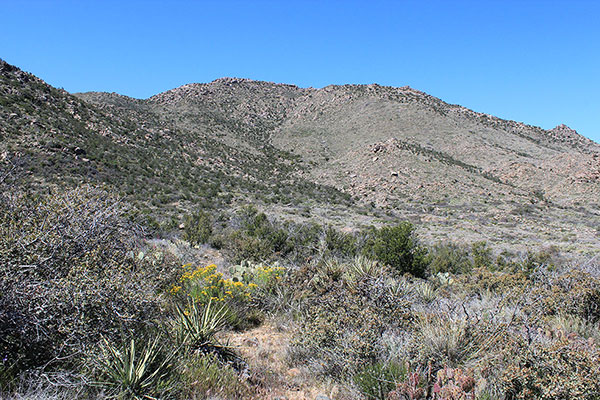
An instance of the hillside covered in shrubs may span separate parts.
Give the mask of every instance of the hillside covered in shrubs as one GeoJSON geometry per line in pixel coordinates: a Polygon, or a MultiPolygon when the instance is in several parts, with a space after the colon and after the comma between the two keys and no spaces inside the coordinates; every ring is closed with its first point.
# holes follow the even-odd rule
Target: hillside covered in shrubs
{"type": "Polygon", "coordinates": [[[564,128],[551,132],[473,112],[408,88],[352,85],[314,89],[235,79],[187,85],[142,101],[107,93],[68,94],[0,60],[0,399],[318,399],[445,400],[600,399],[600,264],[598,260],[597,145],[564,128]],[[542,188],[530,184],[551,165],[562,170],[551,174],[542,188]],[[433,134],[443,128],[453,139],[446,142],[433,134]],[[470,142],[488,156],[476,160],[470,142]],[[421,120],[422,136],[415,136],[415,120],[421,120]]]}
{"type": "Polygon", "coordinates": [[[293,224],[272,220],[249,205],[224,220],[205,213],[189,217],[183,239],[150,240],[131,218],[127,205],[104,189],[87,186],[68,191],[28,192],[6,177],[0,194],[0,261],[3,267],[0,303],[0,385],[4,394],[18,393],[19,398],[303,398],[318,387],[320,398],[411,399],[597,399],[600,389],[597,377],[600,373],[600,267],[595,263],[567,265],[553,249],[516,256],[497,254],[485,243],[424,245],[409,222],[349,234],[326,226],[293,224]],[[276,351],[264,352],[255,332],[284,339],[276,351]],[[204,261],[207,254],[214,256],[219,265],[204,261]]]}

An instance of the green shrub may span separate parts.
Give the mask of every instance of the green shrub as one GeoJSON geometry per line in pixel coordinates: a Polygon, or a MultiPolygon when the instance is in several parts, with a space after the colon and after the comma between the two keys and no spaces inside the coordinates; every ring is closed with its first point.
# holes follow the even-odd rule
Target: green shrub
{"type": "Polygon", "coordinates": [[[212,234],[212,229],[210,217],[206,213],[200,210],[195,213],[186,217],[184,225],[184,233],[183,238],[192,245],[196,245],[209,242],[212,234]]]}
{"type": "Polygon", "coordinates": [[[430,252],[431,261],[429,267],[431,274],[446,273],[458,274],[467,273],[472,269],[472,264],[467,250],[456,244],[452,243],[444,244],[440,243],[435,245],[434,245],[430,252]]]}
{"type": "Polygon", "coordinates": [[[493,268],[492,257],[492,251],[487,242],[483,241],[479,241],[472,244],[471,254],[472,258],[473,268],[493,268]]]}
{"type": "Polygon", "coordinates": [[[350,258],[356,256],[357,248],[356,239],[351,235],[337,230],[330,226],[324,229],[324,234],[322,246],[324,255],[328,257],[333,257],[350,258]]]}
{"type": "Polygon", "coordinates": [[[271,261],[280,257],[284,257],[293,250],[289,237],[288,231],[279,227],[275,224],[269,221],[264,213],[259,213],[255,207],[251,206],[247,206],[238,212],[236,218],[238,220],[239,227],[228,234],[228,236],[225,240],[226,250],[231,260],[235,263],[239,263],[244,260],[259,262],[271,261]]]}
{"type": "Polygon", "coordinates": [[[375,259],[395,269],[401,273],[409,273],[418,277],[424,277],[428,263],[427,250],[419,244],[412,224],[408,222],[404,222],[400,224],[392,227],[385,227],[374,231],[373,237],[366,247],[366,253],[371,252],[375,259]]]}
{"type": "Polygon", "coordinates": [[[367,366],[358,373],[354,375],[353,380],[358,387],[362,395],[369,399],[386,400],[389,393],[396,388],[396,384],[405,380],[407,371],[405,366],[394,362],[386,364],[378,363],[367,366]]]}

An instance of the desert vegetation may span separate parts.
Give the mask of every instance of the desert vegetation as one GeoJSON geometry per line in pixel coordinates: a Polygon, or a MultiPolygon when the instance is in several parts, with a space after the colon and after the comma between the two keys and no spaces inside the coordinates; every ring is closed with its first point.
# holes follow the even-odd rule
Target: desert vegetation
{"type": "Polygon", "coordinates": [[[600,266],[598,262],[598,146],[565,127],[549,131],[473,112],[408,88],[388,88],[375,85],[349,85],[312,89],[239,79],[220,79],[208,84],[191,84],[142,100],[106,93],[68,94],[0,60],[0,399],[339,399],[434,400],[600,399],[600,266]]]}
{"type": "Polygon", "coordinates": [[[486,243],[461,244],[449,242],[426,247],[409,222],[345,233],[330,226],[304,225],[271,219],[251,205],[227,216],[195,211],[187,217],[182,237],[153,241],[122,199],[104,188],[82,186],[76,189],[32,193],[8,176],[2,179],[0,218],[0,260],[3,266],[0,317],[0,383],[3,396],[10,398],[258,398],[293,397],[318,389],[320,398],[395,399],[597,399],[599,395],[600,355],[600,268],[594,263],[569,265],[552,248],[526,254],[497,254],[486,243]],[[262,355],[254,333],[285,338],[283,346],[262,355]],[[199,261],[206,253],[219,258],[219,265],[199,261]],[[259,352],[250,356],[243,347],[249,343],[259,352]]]}

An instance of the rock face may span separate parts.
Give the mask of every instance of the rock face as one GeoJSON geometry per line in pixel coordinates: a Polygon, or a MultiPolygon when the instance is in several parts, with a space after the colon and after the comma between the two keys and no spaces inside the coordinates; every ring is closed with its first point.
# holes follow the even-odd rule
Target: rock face
{"type": "Polygon", "coordinates": [[[560,124],[551,130],[550,132],[556,135],[562,135],[562,136],[574,138],[575,137],[579,137],[579,134],[574,130],[564,124],[560,124]]]}
{"type": "Polygon", "coordinates": [[[585,151],[585,147],[595,147],[596,143],[578,134],[576,130],[572,129],[565,124],[561,124],[548,131],[548,135],[554,138],[554,140],[576,146],[585,151]]]}
{"type": "Polygon", "coordinates": [[[548,130],[480,113],[449,103],[409,87],[386,87],[378,85],[332,85],[319,89],[226,77],[209,83],[191,83],[142,100],[113,93],[85,93],[72,95],[44,84],[40,79],[0,61],[0,153],[11,159],[17,153],[30,164],[29,172],[36,175],[34,165],[45,165],[44,173],[37,172],[39,180],[63,181],[65,174],[75,174],[76,179],[110,183],[144,201],[152,201],[153,212],[170,209],[186,211],[201,202],[218,209],[232,193],[249,202],[263,202],[264,208],[294,219],[303,214],[293,209],[314,209],[323,220],[346,225],[376,223],[385,217],[369,217],[369,210],[384,210],[389,219],[427,220],[430,229],[422,234],[429,240],[446,239],[461,231],[461,239],[512,242],[515,247],[525,248],[528,243],[557,244],[566,248],[576,241],[586,248],[598,247],[596,218],[600,213],[600,146],[564,125],[548,130]],[[343,219],[333,218],[328,210],[335,208],[346,214],[343,219]]]}

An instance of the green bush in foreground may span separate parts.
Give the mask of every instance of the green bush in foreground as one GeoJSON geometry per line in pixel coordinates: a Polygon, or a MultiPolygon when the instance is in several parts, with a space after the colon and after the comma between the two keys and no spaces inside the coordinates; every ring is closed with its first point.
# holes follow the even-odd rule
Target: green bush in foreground
{"type": "Polygon", "coordinates": [[[174,362],[177,355],[175,351],[169,352],[161,342],[163,338],[156,336],[152,338],[133,339],[133,337],[124,342],[120,346],[116,346],[107,340],[103,339],[102,351],[103,355],[100,359],[100,368],[101,380],[98,384],[105,388],[116,398],[135,399],[147,399],[160,394],[162,399],[173,387],[171,377],[174,371],[174,362]]]}
{"type": "Polygon", "coordinates": [[[427,249],[419,244],[412,224],[408,222],[403,222],[398,225],[391,227],[384,227],[375,231],[373,237],[366,247],[366,251],[372,253],[376,260],[388,265],[395,269],[401,273],[409,273],[417,277],[424,277],[428,264],[427,249]]]}

